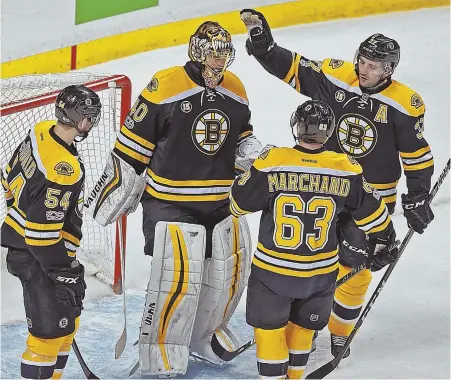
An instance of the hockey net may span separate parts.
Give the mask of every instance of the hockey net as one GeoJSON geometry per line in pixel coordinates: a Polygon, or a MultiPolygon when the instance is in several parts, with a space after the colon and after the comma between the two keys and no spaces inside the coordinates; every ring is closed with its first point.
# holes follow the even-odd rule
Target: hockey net
{"type": "MultiPolygon", "coordinates": [[[[92,89],[99,95],[102,105],[102,111],[100,123],[85,140],[77,144],[77,148],[83,160],[86,171],[85,190],[92,189],[103,172],[108,157],[113,147],[118,132],[130,108],[131,94],[131,82],[126,76],[72,72],[60,74],[29,75],[10,78],[1,80],[1,89],[0,158],[1,170],[4,170],[15,149],[26,136],[29,130],[39,121],[55,119],[54,104],[59,91],[68,85],[82,84],[92,89]]],[[[87,273],[94,275],[111,285],[116,293],[122,290],[119,242],[119,232],[125,249],[126,219],[122,220],[122,228],[120,232],[118,225],[101,226],[85,213],[83,219],[83,238],[77,256],[85,265],[87,273]]],[[[0,191],[0,224],[3,223],[7,210],[3,191],[0,191]]]]}

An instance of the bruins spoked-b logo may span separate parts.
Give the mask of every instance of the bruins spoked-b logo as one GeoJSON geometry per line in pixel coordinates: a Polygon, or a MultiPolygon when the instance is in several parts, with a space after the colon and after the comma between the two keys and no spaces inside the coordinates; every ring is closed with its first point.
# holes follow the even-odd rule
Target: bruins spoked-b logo
{"type": "Polygon", "coordinates": [[[353,114],[345,114],[340,119],[337,124],[336,132],[340,146],[343,152],[355,157],[363,157],[372,151],[376,145],[378,136],[376,128],[371,121],[359,115],[353,114]]]}
{"type": "Polygon", "coordinates": [[[192,131],[192,139],[195,146],[203,153],[210,155],[216,154],[223,144],[227,137],[230,129],[230,122],[228,117],[223,112],[216,109],[209,109],[198,115],[193,124],[192,131]]]}

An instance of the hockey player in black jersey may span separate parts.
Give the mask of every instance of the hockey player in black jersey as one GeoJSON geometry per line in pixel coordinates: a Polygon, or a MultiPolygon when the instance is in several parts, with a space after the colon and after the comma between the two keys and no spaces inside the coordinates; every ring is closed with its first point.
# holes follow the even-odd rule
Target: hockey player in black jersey
{"type": "Polygon", "coordinates": [[[334,112],[325,102],[310,100],[298,107],[291,120],[291,126],[297,145],[293,148],[273,148],[261,154],[249,171],[238,177],[232,187],[231,196],[231,212],[238,217],[248,213],[262,210],[257,248],[254,254],[248,288],[246,317],[249,324],[254,327],[257,350],[258,370],[261,378],[282,378],[301,379],[310,353],[314,331],[322,329],[327,325],[333,302],[335,286],[338,270],[337,216],[345,207],[362,230],[368,235],[370,243],[369,257],[354,252],[370,263],[397,256],[392,247],[395,240],[395,232],[387,209],[383,200],[364,180],[361,166],[353,159],[344,154],[326,150],[324,145],[335,129],[334,112]]]}
{"type": "Polygon", "coordinates": [[[247,280],[250,266],[250,237],[245,218],[237,220],[229,214],[229,192],[237,171],[247,171],[261,149],[261,145],[253,134],[246,91],[239,78],[228,70],[234,59],[235,53],[230,34],[216,22],[208,21],[200,25],[190,39],[188,55],[190,59],[185,65],[168,68],[156,73],[148,85],[141,93],[122,126],[104,177],[87,199],[87,210],[102,224],[110,223],[123,213],[130,213],[141,199],[143,210],[143,231],[145,239],[144,252],[152,257],[151,274],[139,340],[140,369],[142,373],[160,375],[185,374],[190,350],[212,362],[222,363],[218,343],[228,350],[234,350],[239,344],[227,324],[239,301],[247,280]]]}
{"type": "Polygon", "coordinates": [[[6,261],[9,272],[20,279],[23,289],[24,303],[28,327],[27,349],[22,353],[21,374],[22,379],[60,379],[67,361],[71,344],[77,330],[86,286],[84,280],[84,267],[76,259],[76,251],[80,244],[82,219],[84,168],[73,142],[78,138],[85,138],[91,129],[97,125],[100,119],[101,105],[98,95],[84,86],[69,86],[62,90],[56,99],[55,110],[56,121],[43,121],[33,127],[24,141],[18,146],[4,171],[2,183],[5,190],[8,211],[1,229],[1,245],[8,250],[6,261]]]}
{"type": "MultiPolygon", "coordinates": [[[[425,106],[420,95],[406,86],[392,79],[392,75],[400,60],[400,46],[396,41],[381,34],[374,34],[360,44],[353,63],[328,58],[322,61],[315,61],[281,47],[274,42],[269,25],[262,14],[251,9],[241,10],[241,18],[247,27],[249,36],[246,45],[248,53],[253,55],[266,71],[279,78],[304,95],[328,103],[334,111],[337,119],[337,129],[325,145],[327,149],[337,152],[344,152],[356,159],[363,168],[365,177],[384,199],[390,212],[394,211],[396,199],[396,187],[401,175],[400,157],[406,178],[408,193],[402,195],[402,205],[408,225],[421,234],[434,217],[428,201],[434,165],[431,150],[423,135],[425,106]]],[[[331,332],[332,354],[336,356],[351,331],[363,305],[365,295],[371,280],[371,270],[364,270],[337,289],[334,306],[329,326],[331,332]]],[[[352,250],[367,249],[366,237],[357,227],[348,212],[344,212],[339,216],[340,270],[339,277],[349,273],[352,268],[362,264],[361,260],[352,255],[352,250]]]]}

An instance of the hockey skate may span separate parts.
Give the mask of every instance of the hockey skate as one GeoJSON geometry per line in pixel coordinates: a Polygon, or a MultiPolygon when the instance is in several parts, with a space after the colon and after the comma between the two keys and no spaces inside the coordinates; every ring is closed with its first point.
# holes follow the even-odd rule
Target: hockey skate
{"type": "MultiPolygon", "coordinates": [[[[339,336],[332,334],[331,335],[331,354],[335,357],[337,357],[341,352],[347,340],[347,336],[339,336]]],[[[343,356],[343,359],[348,357],[350,354],[350,349],[349,347],[343,356]]]]}

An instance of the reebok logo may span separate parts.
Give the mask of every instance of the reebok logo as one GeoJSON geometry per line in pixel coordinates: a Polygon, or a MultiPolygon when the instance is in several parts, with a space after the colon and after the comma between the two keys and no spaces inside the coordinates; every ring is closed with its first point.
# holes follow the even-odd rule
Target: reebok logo
{"type": "Polygon", "coordinates": [[[77,283],[77,278],[69,278],[65,277],[59,276],[55,279],[61,282],[68,283],[77,283]]]}

